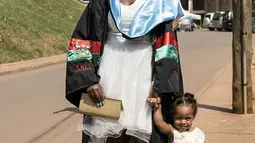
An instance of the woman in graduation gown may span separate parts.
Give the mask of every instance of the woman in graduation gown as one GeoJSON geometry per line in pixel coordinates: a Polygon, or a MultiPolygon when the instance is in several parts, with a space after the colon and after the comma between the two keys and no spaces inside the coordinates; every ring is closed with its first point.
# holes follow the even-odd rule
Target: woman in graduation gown
{"type": "MultiPolygon", "coordinates": [[[[152,111],[146,100],[149,96],[157,95],[162,96],[163,112],[166,116],[170,108],[171,98],[174,92],[183,92],[183,87],[177,38],[174,21],[183,15],[183,11],[179,0],[90,0],[73,33],[68,50],[66,76],[66,99],[78,107],[82,93],[88,93],[99,107],[104,106],[104,97],[121,100],[124,108],[122,115],[119,120],[113,120],[96,117],[90,118],[85,116],[82,127],[83,133],[83,143],[91,142],[96,143],[111,143],[116,142],[123,143],[128,142],[133,143],[138,142],[167,143],[167,137],[159,132],[154,125],[152,118],[152,111]]],[[[170,122],[170,117],[164,116],[165,120],[170,122]]]]}

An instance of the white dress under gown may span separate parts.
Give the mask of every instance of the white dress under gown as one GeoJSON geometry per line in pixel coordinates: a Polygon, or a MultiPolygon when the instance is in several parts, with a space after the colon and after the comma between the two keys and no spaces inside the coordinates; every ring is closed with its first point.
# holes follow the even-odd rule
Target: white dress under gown
{"type": "MultiPolygon", "coordinates": [[[[92,143],[105,143],[108,137],[120,137],[122,133],[126,128],[126,134],[136,137],[148,143],[149,142],[152,130],[152,113],[151,109],[147,103],[146,100],[149,94],[149,90],[151,86],[151,73],[152,47],[152,43],[151,36],[147,35],[139,39],[133,40],[123,38],[121,34],[118,31],[110,13],[108,17],[109,25],[108,39],[106,42],[103,54],[101,58],[98,74],[101,76],[100,83],[103,89],[103,93],[107,98],[118,99],[122,101],[124,110],[119,120],[111,120],[103,118],[94,117],[90,118],[85,116],[82,129],[85,133],[91,137],[92,143]]],[[[138,9],[144,4],[145,0],[136,0],[132,5],[128,6],[121,4],[121,24],[124,31],[129,30],[129,26],[138,9]]]]}
{"type": "Polygon", "coordinates": [[[174,139],[173,143],[205,143],[205,135],[203,131],[198,128],[195,128],[190,131],[184,132],[180,132],[175,129],[174,129],[173,133],[174,131],[174,139]]]}

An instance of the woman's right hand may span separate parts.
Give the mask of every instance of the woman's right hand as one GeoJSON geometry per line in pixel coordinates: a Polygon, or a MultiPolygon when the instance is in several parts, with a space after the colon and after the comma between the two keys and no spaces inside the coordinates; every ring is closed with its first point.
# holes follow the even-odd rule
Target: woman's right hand
{"type": "Polygon", "coordinates": [[[98,107],[100,107],[104,106],[104,98],[101,85],[100,84],[96,84],[92,86],[87,89],[87,93],[88,93],[90,97],[98,107]]]}

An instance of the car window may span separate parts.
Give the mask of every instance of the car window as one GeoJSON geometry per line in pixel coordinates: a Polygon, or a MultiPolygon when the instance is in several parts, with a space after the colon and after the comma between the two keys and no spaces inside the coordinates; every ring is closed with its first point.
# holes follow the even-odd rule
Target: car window
{"type": "Polygon", "coordinates": [[[229,18],[229,16],[230,12],[226,12],[225,14],[224,12],[223,18],[224,20],[228,20],[229,18]]]}
{"type": "Polygon", "coordinates": [[[210,15],[206,15],[205,18],[209,18],[210,20],[210,15]]]}
{"type": "Polygon", "coordinates": [[[255,11],[252,11],[252,17],[255,17],[255,11]]]}
{"type": "Polygon", "coordinates": [[[221,16],[221,13],[215,13],[213,17],[213,20],[219,20],[221,16]]]}

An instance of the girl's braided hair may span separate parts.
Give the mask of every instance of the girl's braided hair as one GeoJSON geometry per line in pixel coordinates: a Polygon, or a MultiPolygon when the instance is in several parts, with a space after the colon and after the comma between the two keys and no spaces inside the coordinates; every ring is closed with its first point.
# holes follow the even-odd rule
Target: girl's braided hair
{"type": "Polygon", "coordinates": [[[175,113],[176,107],[180,105],[185,106],[191,106],[191,107],[193,110],[193,114],[195,117],[197,113],[197,109],[198,107],[196,99],[194,99],[194,94],[188,93],[182,94],[184,93],[175,93],[175,96],[173,96],[172,112],[172,115],[176,114],[175,113]]]}

